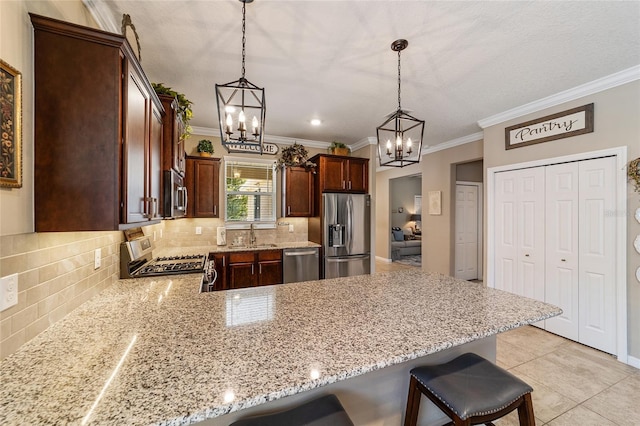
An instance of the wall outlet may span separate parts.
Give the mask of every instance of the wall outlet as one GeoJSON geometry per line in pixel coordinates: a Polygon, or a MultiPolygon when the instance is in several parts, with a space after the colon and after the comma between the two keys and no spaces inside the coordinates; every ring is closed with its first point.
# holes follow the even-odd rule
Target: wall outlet
{"type": "Polygon", "coordinates": [[[195,231],[196,235],[201,235],[202,233],[202,227],[198,226],[196,228],[195,226],[195,231]]]}
{"type": "Polygon", "coordinates": [[[155,243],[156,239],[156,231],[153,231],[153,240],[155,243]]]}
{"type": "Polygon", "coordinates": [[[0,278],[0,312],[15,305],[18,303],[18,274],[14,274],[12,275],[0,278]]]}
{"type": "Polygon", "coordinates": [[[97,269],[101,267],[101,248],[96,248],[94,254],[94,269],[97,269]]]}
{"type": "Polygon", "coordinates": [[[289,233],[293,233],[294,231],[294,226],[293,224],[289,224],[288,227],[288,229],[289,233]]]}

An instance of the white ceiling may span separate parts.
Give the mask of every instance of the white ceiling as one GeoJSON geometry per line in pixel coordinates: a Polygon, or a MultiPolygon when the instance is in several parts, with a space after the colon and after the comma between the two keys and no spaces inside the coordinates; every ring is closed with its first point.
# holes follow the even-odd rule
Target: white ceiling
{"type": "MultiPolygon", "coordinates": [[[[265,134],[312,141],[342,141],[350,145],[375,135],[375,130],[397,106],[397,54],[389,49],[392,41],[405,37],[410,45],[402,54],[402,106],[426,122],[425,144],[432,146],[479,132],[477,121],[640,64],[640,1],[561,1],[505,2],[483,1],[309,1],[257,0],[247,5],[247,53],[246,76],[253,84],[265,87],[267,108],[265,134]],[[318,117],[324,122],[321,127],[310,127],[309,120],[318,117]]],[[[165,83],[194,102],[193,126],[218,128],[213,85],[237,80],[241,73],[241,3],[237,0],[178,1],[92,0],[107,5],[119,25],[123,12],[130,15],[140,38],[143,68],[151,81],[165,83]]]]}

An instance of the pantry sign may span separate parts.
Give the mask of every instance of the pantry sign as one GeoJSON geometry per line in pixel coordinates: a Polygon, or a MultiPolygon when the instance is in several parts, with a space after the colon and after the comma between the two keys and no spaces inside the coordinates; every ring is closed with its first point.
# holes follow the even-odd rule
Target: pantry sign
{"type": "Polygon", "coordinates": [[[594,124],[594,104],[593,103],[578,107],[559,113],[547,116],[505,128],[505,149],[511,149],[520,147],[574,136],[593,132],[594,124]]]}

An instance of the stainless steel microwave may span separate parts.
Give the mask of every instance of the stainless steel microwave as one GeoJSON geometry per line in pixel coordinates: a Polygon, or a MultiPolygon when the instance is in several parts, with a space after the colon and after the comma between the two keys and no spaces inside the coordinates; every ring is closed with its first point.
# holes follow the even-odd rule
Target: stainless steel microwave
{"type": "Polygon", "coordinates": [[[187,212],[188,196],[186,187],[184,185],[183,177],[173,170],[165,170],[164,175],[163,204],[163,218],[178,218],[186,216],[187,212]]]}

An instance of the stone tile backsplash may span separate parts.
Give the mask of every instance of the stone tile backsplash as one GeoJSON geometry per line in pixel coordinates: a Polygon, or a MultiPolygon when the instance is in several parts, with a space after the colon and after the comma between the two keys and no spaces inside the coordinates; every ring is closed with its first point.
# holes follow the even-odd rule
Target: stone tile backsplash
{"type": "MultiPolygon", "coordinates": [[[[120,243],[125,239],[121,231],[93,232],[35,233],[0,236],[0,277],[18,273],[18,304],[0,313],[0,359],[4,359],[54,323],[119,279],[119,257],[120,243]],[[102,266],[94,270],[94,251],[101,248],[102,266]]],[[[180,219],[166,221],[143,228],[146,235],[155,236],[155,247],[173,246],[180,247],[216,245],[217,227],[225,224],[222,219],[180,219]],[[202,233],[198,235],[194,232],[196,227],[202,227],[202,233]]],[[[281,218],[276,229],[259,229],[255,231],[258,244],[290,242],[302,242],[308,239],[306,218],[281,218]],[[294,232],[289,232],[289,224],[293,225],[294,232]]],[[[242,236],[245,242],[249,241],[249,230],[227,230],[227,245],[231,244],[234,238],[242,236]]]]}

